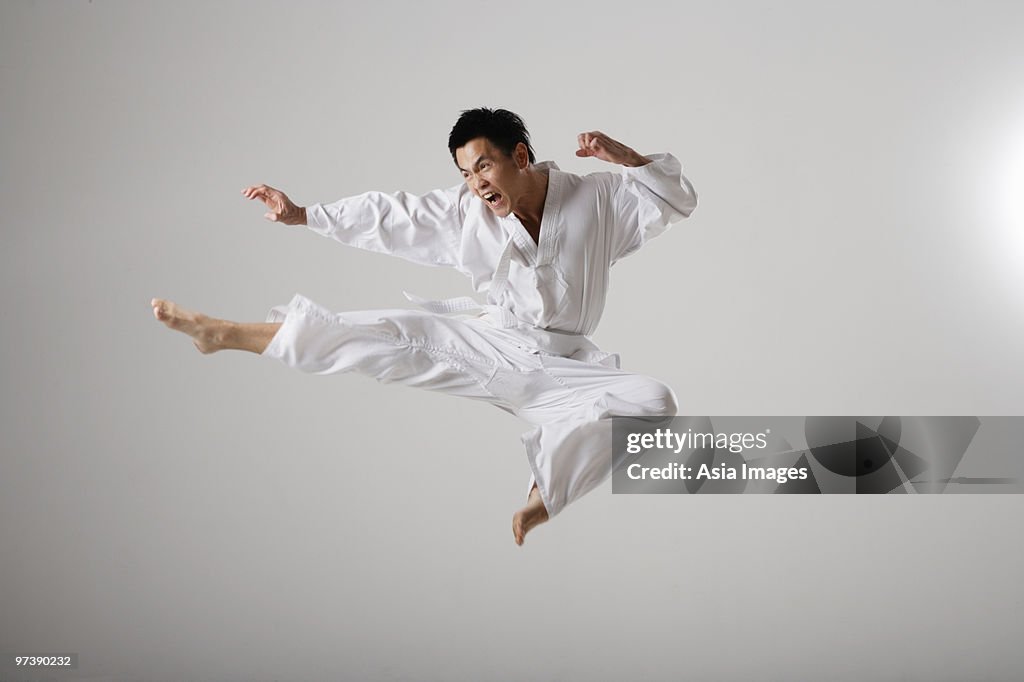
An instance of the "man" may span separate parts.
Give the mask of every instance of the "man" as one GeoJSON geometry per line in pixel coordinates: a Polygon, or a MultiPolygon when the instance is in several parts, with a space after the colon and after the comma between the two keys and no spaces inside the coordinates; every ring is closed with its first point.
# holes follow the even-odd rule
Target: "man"
{"type": "Polygon", "coordinates": [[[487,294],[486,305],[467,297],[434,302],[406,294],[426,311],[398,310],[333,313],[297,294],[289,304],[272,309],[266,323],[236,323],[191,312],[165,300],[152,299],[154,315],[169,327],[188,334],[202,353],[235,348],[273,357],[299,370],[319,374],[358,372],[388,381],[486,401],[525,419],[535,427],[522,437],[532,472],[526,506],[513,515],[513,539],[521,546],[526,533],[602,482],[612,472],[611,416],[656,417],[675,415],[677,402],[671,389],[656,380],[618,369],[618,356],[602,351],[589,339],[603,312],[610,266],[695,209],[697,196],[673,155],[644,156],[598,131],[579,134],[577,155],[620,165],[620,171],[579,176],[562,172],[551,162],[537,163],[523,120],[510,111],[481,108],[463,112],[449,135],[449,149],[465,183],[419,196],[370,192],[326,205],[297,206],[280,190],[263,185],[247,187],[242,193],[267,205],[266,219],[291,225],[306,225],[317,233],[363,249],[392,254],[421,264],[453,267],[470,277],[475,291],[487,294]]]}

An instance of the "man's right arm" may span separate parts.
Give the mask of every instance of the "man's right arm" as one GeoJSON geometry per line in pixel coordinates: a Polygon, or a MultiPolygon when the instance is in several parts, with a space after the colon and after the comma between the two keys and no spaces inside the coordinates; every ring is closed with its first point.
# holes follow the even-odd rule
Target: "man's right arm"
{"type": "Polygon", "coordinates": [[[459,187],[416,195],[403,192],[393,193],[369,192],[328,204],[313,204],[307,207],[298,207],[280,190],[261,185],[242,190],[249,199],[261,199],[269,209],[265,216],[268,220],[293,225],[306,225],[313,231],[351,246],[371,251],[393,255],[425,265],[457,265],[462,221],[459,206],[459,187]]]}

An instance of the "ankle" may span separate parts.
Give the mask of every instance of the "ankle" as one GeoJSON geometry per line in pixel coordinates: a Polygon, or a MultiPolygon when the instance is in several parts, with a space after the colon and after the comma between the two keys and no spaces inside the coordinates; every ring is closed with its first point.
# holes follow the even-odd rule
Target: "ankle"
{"type": "Polygon", "coordinates": [[[203,319],[203,325],[205,329],[205,336],[209,343],[220,349],[233,347],[237,341],[238,333],[235,324],[227,321],[210,318],[203,319]]]}

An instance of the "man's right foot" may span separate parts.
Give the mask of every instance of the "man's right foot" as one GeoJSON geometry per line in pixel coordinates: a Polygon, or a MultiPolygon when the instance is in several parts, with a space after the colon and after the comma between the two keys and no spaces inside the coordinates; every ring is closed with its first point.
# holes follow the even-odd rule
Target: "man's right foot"
{"type": "Polygon", "coordinates": [[[155,298],[151,300],[154,316],[168,327],[186,334],[192,338],[194,344],[199,351],[205,354],[213,353],[224,348],[223,340],[227,328],[227,323],[196,312],[189,311],[172,302],[155,298]]]}

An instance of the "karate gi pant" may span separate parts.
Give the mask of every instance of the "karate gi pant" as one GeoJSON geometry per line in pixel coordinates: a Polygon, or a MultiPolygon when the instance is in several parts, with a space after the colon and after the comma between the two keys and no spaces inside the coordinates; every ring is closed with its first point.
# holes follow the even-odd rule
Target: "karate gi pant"
{"type": "Polygon", "coordinates": [[[447,316],[423,311],[398,309],[333,313],[298,294],[288,305],[272,309],[267,320],[283,324],[262,354],[301,371],[320,375],[355,372],[383,381],[485,401],[518,416],[535,427],[521,437],[532,472],[527,490],[536,485],[550,518],[603,481],[611,474],[613,460],[611,416],[660,417],[675,415],[678,406],[671,388],[650,377],[540,352],[511,331],[494,326],[485,319],[447,316]]]}

